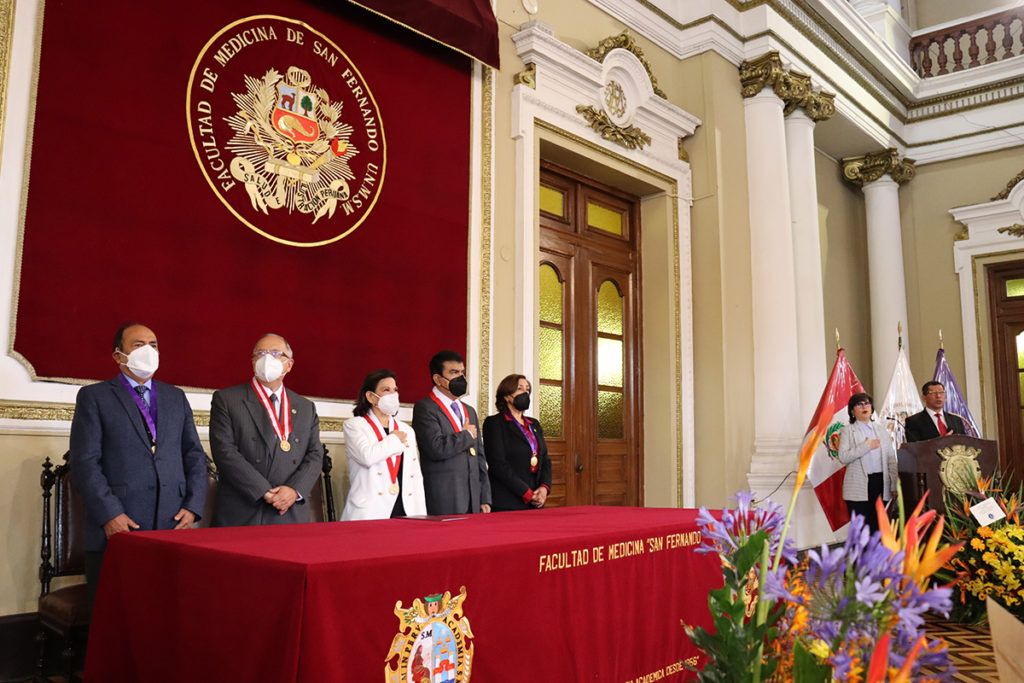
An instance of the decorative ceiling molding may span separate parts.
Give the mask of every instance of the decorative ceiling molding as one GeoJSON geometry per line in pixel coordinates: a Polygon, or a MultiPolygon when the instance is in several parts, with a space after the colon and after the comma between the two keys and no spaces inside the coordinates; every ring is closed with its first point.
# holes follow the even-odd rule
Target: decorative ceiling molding
{"type": "Polygon", "coordinates": [[[888,175],[899,184],[903,184],[913,179],[916,175],[915,160],[900,157],[898,151],[894,147],[884,150],[861,156],[843,159],[844,178],[855,185],[862,186],[880,179],[883,175],[888,175]]]}
{"type": "Polygon", "coordinates": [[[810,119],[817,121],[826,120],[835,114],[834,94],[814,91],[810,76],[784,68],[779,53],[775,51],[770,51],[755,59],[743,62],[740,66],[741,94],[745,98],[756,96],[766,87],[771,87],[773,91],[784,103],[784,114],[788,115],[798,109],[803,109],[810,119]]]}
{"type": "Polygon", "coordinates": [[[1009,181],[1003,190],[995,196],[991,198],[991,201],[1005,200],[1016,185],[1024,181],[1024,170],[1023,170],[1009,181]]]}
{"type": "Polygon", "coordinates": [[[1021,145],[1013,127],[1024,124],[1020,111],[1024,111],[1024,55],[939,77],[921,79],[904,60],[846,0],[710,0],[704,3],[667,3],[661,0],[588,0],[635,31],[680,59],[711,51],[738,65],[769,50],[779,50],[784,63],[837,94],[831,106],[883,147],[894,146],[916,158],[922,164],[1021,145]],[[969,122],[958,114],[972,111],[972,118],[983,118],[983,123],[969,122]]]}
{"type": "MultiPolygon", "coordinates": [[[[611,143],[653,166],[673,167],[683,163],[687,174],[689,166],[679,160],[679,138],[692,135],[700,121],[657,93],[649,64],[632,36],[620,34],[602,40],[598,46],[585,52],[574,49],[554,36],[552,28],[538,21],[523,24],[523,30],[511,36],[523,64],[533,65],[533,86],[515,89],[519,94],[514,100],[514,108],[528,104],[544,112],[543,118],[574,134],[606,144],[611,143]]],[[[533,125],[531,119],[522,121],[522,125],[533,125]]]]}
{"type": "Polygon", "coordinates": [[[625,49],[637,57],[647,73],[654,93],[663,99],[667,99],[666,93],[657,85],[657,80],[653,73],[652,69],[642,50],[626,29],[620,34],[601,40],[596,47],[585,52],[587,56],[599,62],[603,62],[608,53],[617,48],[625,49]]]}

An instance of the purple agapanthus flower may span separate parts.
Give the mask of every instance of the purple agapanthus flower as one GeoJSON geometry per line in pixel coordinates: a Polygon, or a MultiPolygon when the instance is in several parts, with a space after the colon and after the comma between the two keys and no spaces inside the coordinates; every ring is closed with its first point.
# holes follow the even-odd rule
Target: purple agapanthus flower
{"type": "MultiPolygon", "coordinates": [[[[723,509],[719,520],[704,507],[700,508],[696,519],[701,529],[704,542],[696,551],[703,553],[716,553],[724,556],[728,556],[746,542],[749,537],[762,530],[768,533],[770,541],[770,557],[774,557],[777,552],[785,519],[782,507],[770,499],[754,506],[753,492],[748,491],[741,491],[732,498],[737,502],[736,510],[723,509]]],[[[797,552],[792,540],[787,538],[783,548],[782,556],[789,563],[795,562],[797,552]]]]}
{"type": "MultiPolygon", "coordinates": [[[[787,585],[787,568],[767,574],[763,591],[765,599],[784,599],[808,609],[808,638],[828,642],[833,653],[830,660],[836,680],[845,680],[849,676],[851,659],[855,655],[866,661],[881,634],[890,629],[894,636],[890,652],[890,666],[900,666],[923,631],[923,615],[929,612],[947,615],[951,605],[951,589],[935,588],[923,591],[902,573],[903,553],[892,551],[883,544],[879,533],[871,533],[861,516],[853,514],[846,542],[841,546],[808,551],[802,578],[807,589],[795,596],[787,585]]],[[[950,680],[953,669],[943,648],[933,652],[922,652],[914,669],[924,665],[931,666],[940,680],[950,680]]]]}

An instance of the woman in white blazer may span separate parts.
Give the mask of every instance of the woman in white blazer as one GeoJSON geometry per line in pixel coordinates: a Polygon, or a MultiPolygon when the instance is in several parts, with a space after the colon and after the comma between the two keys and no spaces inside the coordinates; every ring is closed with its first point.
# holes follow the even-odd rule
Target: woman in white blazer
{"type": "Polygon", "coordinates": [[[370,373],[364,380],[352,416],[343,426],[346,454],[349,466],[350,488],[341,519],[346,520],[382,519],[426,514],[426,506],[416,438],[412,428],[396,419],[399,407],[398,389],[394,373],[383,368],[370,373]]]}
{"type": "Polygon", "coordinates": [[[861,392],[852,395],[848,403],[848,412],[850,423],[839,432],[838,458],[846,467],[843,486],[843,497],[851,514],[855,512],[864,517],[866,525],[873,531],[878,531],[879,525],[875,502],[880,495],[886,503],[894,496],[897,480],[897,459],[890,435],[884,426],[872,419],[873,408],[871,395],[861,392]]]}

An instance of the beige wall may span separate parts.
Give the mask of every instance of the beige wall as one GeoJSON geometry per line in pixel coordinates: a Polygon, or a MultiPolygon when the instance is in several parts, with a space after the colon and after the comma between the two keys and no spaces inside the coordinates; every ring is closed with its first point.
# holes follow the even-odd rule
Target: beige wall
{"type": "MultiPolygon", "coordinates": [[[[964,228],[948,214],[951,208],[985,202],[1004,189],[1008,181],[1024,168],[1024,146],[1006,150],[920,166],[914,179],[900,189],[900,198],[909,321],[911,335],[909,359],[915,379],[920,384],[932,376],[938,344],[938,334],[941,329],[947,359],[958,382],[965,392],[964,353],[958,274],[954,271],[953,248],[954,237],[964,228]]],[[[970,406],[978,418],[981,406],[970,406]]]]}
{"type": "Polygon", "coordinates": [[[1008,0],[971,0],[967,2],[963,0],[904,0],[904,2],[912,1],[914,6],[915,29],[924,29],[938,24],[955,21],[965,16],[986,13],[1013,3],[1008,0]]]}
{"type": "Polygon", "coordinates": [[[872,368],[867,246],[864,202],[861,190],[843,179],[841,163],[819,152],[815,156],[818,194],[824,300],[827,373],[835,360],[835,330],[839,331],[841,344],[853,369],[868,391],[873,393],[880,403],[886,388],[871,387],[872,368]]]}
{"type": "Polygon", "coordinates": [[[686,94],[684,105],[704,122],[687,146],[694,169],[694,195],[692,241],[694,316],[694,359],[696,378],[696,488],[698,505],[723,506],[734,492],[748,488],[746,478],[753,449],[753,363],[749,224],[746,170],[745,122],[737,68],[715,54],[705,54],[682,63],[677,79],[686,94]]]}

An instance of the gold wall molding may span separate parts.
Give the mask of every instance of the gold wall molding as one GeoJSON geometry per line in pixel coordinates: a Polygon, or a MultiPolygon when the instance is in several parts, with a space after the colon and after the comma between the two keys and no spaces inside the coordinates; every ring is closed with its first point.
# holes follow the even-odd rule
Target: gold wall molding
{"type": "Polygon", "coordinates": [[[45,420],[70,421],[74,414],[74,404],[53,402],[17,401],[0,399],[0,419],[27,420],[45,420]]]}
{"type": "MultiPolygon", "coordinates": [[[[0,419],[7,419],[29,421],[61,421],[70,422],[73,418],[75,410],[75,405],[71,403],[0,400],[0,419]]],[[[326,418],[320,417],[320,432],[340,432],[345,421],[343,418],[326,418]]],[[[197,410],[192,413],[196,427],[208,427],[210,423],[210,410],[197,410]]]]}
{"type": "Polygon", "coordinates": [[[597,132],[605,139],[630,149],[641,149],[652,142],[651,137],[636,126],[621,127],[614,123],[606,113],[589,105],[577,105],[576,111],[581,114],[593,130],[597,132]]]}
{"type": "Polygon", "coordinates": [[[524,85],[532,89],[536,90],[536,65],[533,63],[528,63],[524,69],[513,76],[513,85],[524,85]]]}
{"type": "Polygon", "coordinates": [[[784,68],[778,51],[769,51],[760,57],[742,62],[739,68],[743,98],[755,97],[764,89],[768,87],[784,102],[784,115],[788,115],[799,109],[804,110],[808,117],[815,121],[827,120],[835,114],[834,98],[836,94],[814,91],[810,75],[784,68]]]}
{"type": "Polygon", "coordinates": [[[915,160],[906,158],[900,159],[898,150],[894,148],[887,149],[862,156],[843,158],[843,166],[844,178],[850,182],[859,186],[875,181],[887,174],[898,184],[903,184],[913,179],[916,174],[915,160]]]}
{"type": "Polygon", "coordinates": [[[965,225],[954,237],[954,241],[964,241],[970,239],[969,230],[965,225]]]}
{"type": "Polygon", "coordinates": [[[608,53],[617,48],[622,48],[632,53],[640,62],[647,73],[655,94],[664,99],[668,99],[666,94],[658,85],[650,64],[646,58],[642,49],[627,29],[618,35],[605,38],[599,42],[597,46],[583,53],[595,61],[602,62],[608,53]]]}
{"type": "Polygon", "coordinates": [[[679,160],[689,163],[690,161],[688,153],[685,148],[684,145],[685,138],[679,136],[677,140],[678,152],[678,156],[679,160]]]}
{"type": "Polygon", "coordinates": [[[0,160],[3,152],[5,123],[7,111],[7,93],[10,80],[11,57],[14,35],[15,0],[0,0],[0,160]]]}
{"type": "Polygon", "coordinates": [[[999,228],[996,232],[1003,234],[1007,234],[1019,238],[1024,237],[1024,225],[1018,223],[1011,226],[999,228]]]}
{"type": "Polygon", "coordinates": [[[1023,170],[1009,181],[1003,190],[989,200],[992,201],[1006,200],[1010,193],[1015,186],[1022,181],[1024,181],[1024,170],[1023,170]]]}
{"type": "Polygon", "coordinates": [[[477,410],[479,415],[487,416],[488,411],[490,387],[489,380],[491,357],[490,339],[491,335],[491,304],[492,236],[493,227],[492,204],[493,144],[493,103],[494,70],[485,65],[481,64],[483,74],[482,83],[481,140],[481,192],[480,287],[479,318],[480,322],[479,341],[480,356],[479,360],[480,386],[477,410]]]}
{"type": "Polygon", "coordinates": [[[808,117],[817,122],[830,119],[835,113],[835,93],[819,92],[813,92],[801,105],[808,117]]]}

